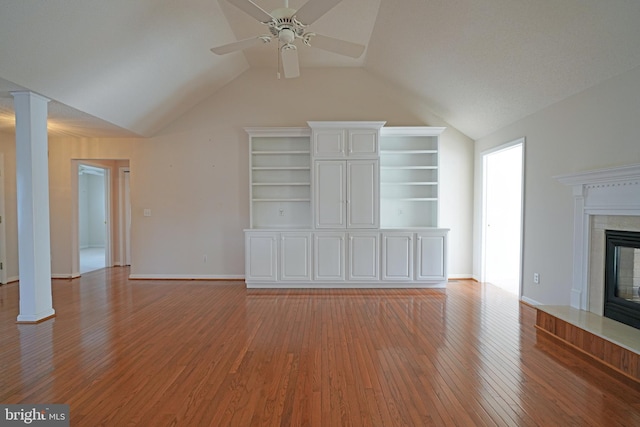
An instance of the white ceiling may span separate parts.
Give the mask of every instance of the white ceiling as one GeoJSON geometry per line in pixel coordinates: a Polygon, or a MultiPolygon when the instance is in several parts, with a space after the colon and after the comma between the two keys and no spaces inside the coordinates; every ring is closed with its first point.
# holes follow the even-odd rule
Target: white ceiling
{"type": "MultiPolygon", "coordinates": [[[[433,112],[474,140],[598,83],[640,65],[640,2],[636,0],[482,0],[344,0],[309,27],[313,32],[367,45],[366,53],[358,60],[299,45],[301,72],[310,67],[361,67],[391,85],[415,93],[427,103],[433,112]]],[[[224,0],[20,0],[0,4],[0,130],[11,125],[12,90],[29,89],[52,99],[49,116],[59,134],[83,136],[150,136],[251,67],[277,67],[277,48],[274,42],[222,57],[209,52],[209,48],[268,32],[267,28],[224,0]]],[[[268,12],[284,5],[284,0],[253,0],[268,12]]],[[[289,0],[289,6],[297,10],[306,0],[289,0]]]]}

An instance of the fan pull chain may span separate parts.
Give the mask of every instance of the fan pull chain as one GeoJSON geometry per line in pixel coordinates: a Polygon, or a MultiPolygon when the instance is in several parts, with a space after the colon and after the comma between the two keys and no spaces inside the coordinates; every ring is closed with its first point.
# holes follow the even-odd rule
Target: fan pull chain
{"type": "Polygon", "coordinates": [[[276,52],[277,56],[277,79],[279,80],[281,77],[280,71],[281,65],[280,51],[281,47],[280,48],[281,43],[282,42],[278,41],[276,52]]]}

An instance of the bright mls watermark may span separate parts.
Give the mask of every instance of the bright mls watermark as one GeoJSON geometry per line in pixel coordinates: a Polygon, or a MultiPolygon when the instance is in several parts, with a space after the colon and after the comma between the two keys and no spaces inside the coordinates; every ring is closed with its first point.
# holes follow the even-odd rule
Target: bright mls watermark
{"type": "Polygon", "coordinates": [[[69,427],[69,405],[63,404],[0,404],[0,427],[19,426],[26,426],[24,425],[47,427],[69,427]]]}

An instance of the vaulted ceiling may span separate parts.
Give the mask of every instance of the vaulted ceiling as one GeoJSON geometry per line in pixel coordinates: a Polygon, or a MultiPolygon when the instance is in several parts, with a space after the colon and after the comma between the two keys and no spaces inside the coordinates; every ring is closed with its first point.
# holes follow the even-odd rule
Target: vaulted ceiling
{"type": "MultiPolygon", "coordinates": [[[[301,73],[312,67],[361,67],[387,84],[419,95],[436,114],[474,140],[609,78],[640,66],[640,2],[633,0],[565,0],[543,1],[521,0],[343,0],[309,27],[313,32],[366,45],[365,53],[357,60],[303,45],[298,46],[301,73]]],[[[168,123],[218,91],[249,68],[278,68],[277,42],[270,43],[223,56],[214,55],[209,48],[269,32],[266,27],[225,0],[19,0],[0,3],[0,129],[13,126],[11,90],[29,89],[52,99],[49,117],[62,134],[89,136],[153,135],[168,123]]],[[[267,12],[284,6],[287,0],[253,0],[267,12]]],[[[288,0],[290,8],[299,9],[307,0],[288,0]]]]}

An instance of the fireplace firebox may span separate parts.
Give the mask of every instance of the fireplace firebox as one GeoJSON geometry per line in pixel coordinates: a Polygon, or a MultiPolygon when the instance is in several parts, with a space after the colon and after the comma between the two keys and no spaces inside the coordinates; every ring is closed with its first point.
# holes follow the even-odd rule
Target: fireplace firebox
{"type": "Polygon", "coordinates": [[[609,230],[605,230],[605,237],[606,244],[605,253],[605,283],[604,316],[640,329],[640,232],[609,230]]]}

